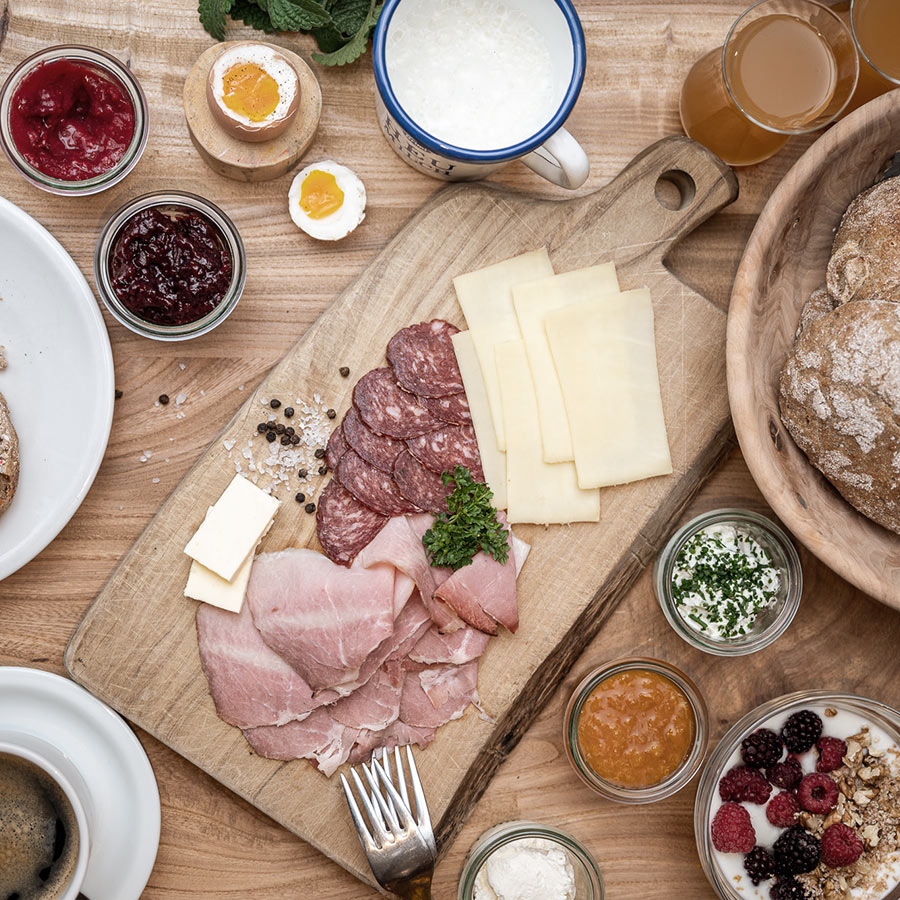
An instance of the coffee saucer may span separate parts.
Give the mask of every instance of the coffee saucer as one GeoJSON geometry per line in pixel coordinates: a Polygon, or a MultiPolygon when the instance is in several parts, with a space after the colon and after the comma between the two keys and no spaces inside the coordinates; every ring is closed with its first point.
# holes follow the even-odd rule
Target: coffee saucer
{"type": "Polygon", "coordinates": [[[22,667],[0,667],[0,731],[30,733],[63,750],[86,782],[94,808],[90,858],[81,893],[90,900],[138,900],[148,880],[156,858],[160,833],[160,800],[155,776],[140,741],[117,713],[72,681],[42,670],[22,667]]]}

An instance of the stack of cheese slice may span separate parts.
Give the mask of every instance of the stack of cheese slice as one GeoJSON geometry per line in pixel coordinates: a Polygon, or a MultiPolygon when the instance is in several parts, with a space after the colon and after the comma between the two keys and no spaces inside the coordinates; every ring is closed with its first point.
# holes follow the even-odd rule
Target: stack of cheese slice
{"type": "Polygon", "coordinates": [[[216,503],[210,507],[204,520],[185,548],[185,553],[193,559],[184,593],[188,597],[234,612],[239,612],[243,603],[256,547],[271,525],[280,501],[261,490],[244,477],[237,474],[216,503]]]}
{"type": "Polygon", "coordinates": [[[647,289],[621,292],[613,263],[555,275],[545,248],[457,277],[453,282],[470,330],[453,336],[486,475],[499,508],[506,508],[509,522],[556,523],[599,520],[600,513],[599,488],[672,472],[659,387],[651,299],[647,289]]]}

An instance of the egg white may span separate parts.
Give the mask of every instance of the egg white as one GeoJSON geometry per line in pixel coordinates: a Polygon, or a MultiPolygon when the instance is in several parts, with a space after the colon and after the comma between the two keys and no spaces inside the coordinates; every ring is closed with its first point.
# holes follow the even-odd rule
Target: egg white
{"type": "Polygon", "coordinates": [[[329,160],[326,160],[306,167],[294,177],[288,194],[289,210],[292,219],[297,226],[313,238],[332,241],[342,239],[355,229],[365,219],[366,192],[363,183],[353,171],[346,167],[329,160]],[[309,216],[300,205],[301,192],[304,179],[314,171],[322,171],[334,175],[338,187],[343,191],[344,199],[340,208],[328,216],[316,219],[309,216]]]}
{"type": "Polygon", "coordinates": [[[298,90],[298,75],[287,59],[268,46],[251,43],[243,43],[225,50],[215,61],[211,73],[211,83],[215,101],[222,114],[247,128],[259,129],[270,123],[282,120],[289,112],[298,90]],[[249,63],[257,65],[275,80],[278,86],[279,98],[278,104],[271,114],[261,121],[257,122],[230,109],[224,102],[224,76],[234,65],[249,63]]]}

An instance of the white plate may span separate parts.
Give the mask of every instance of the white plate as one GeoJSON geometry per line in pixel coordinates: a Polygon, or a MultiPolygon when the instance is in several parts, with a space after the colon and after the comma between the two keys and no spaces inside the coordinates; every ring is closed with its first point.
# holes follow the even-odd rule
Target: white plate
{"type": "Polygon", "coordinates": [[[111,426],[114,396],[114,371],[110,344],[104,321],[89,285],[67,252],[39,223],[0,196],[0,345],[5,346],[9,367],[0,373],[0,391],[6,398],[20,442],[20,479],[15,497],[0,519],[0,580],[17,570],[47,546],[74,515],[92,484],[104,454],[111,426]]]}
{"type": "Polygon", "coordinates": [[[96,818],[89,864],[82,891],[89,900],[138,900],[148,880],[156,858],[160,833],[160,800],[154,773],[139,740],[119,715],[81,687],[60,676],[40,670],[20,667],[0,667],[0,725],[5,729],[30,733],[63,750],[83,777],[92,799],[96,818]]]}

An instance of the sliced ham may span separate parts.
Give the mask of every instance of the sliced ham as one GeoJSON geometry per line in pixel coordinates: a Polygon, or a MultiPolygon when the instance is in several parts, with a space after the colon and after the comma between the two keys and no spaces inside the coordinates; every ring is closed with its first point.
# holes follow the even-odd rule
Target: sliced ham
{"type": "Polygon", "coordinates": [[[407,725],[398,719],[386,729],[380,732],[362,731],[358,737],[349,757],[349,762],[354,765],[369,760],[374,752],[383,749],[391,750],[395,747],[416,744],[423,750],[435,737],[435,728],[418,728],[407,725]]]}
{"type": "Polygon", "coordinates": [[[446,666],[420,671],[408,671],[404,679],[400,710],[400,721],[415,727],[436,728],[461,716],[471,701],[477,697],[477,660],[461,666],[446,666]]]}
{"type": "Polygon", "coordinates": [[[265,643],[253,623],[247,603],[237,615],[206,604],[199,604],[196,622],[201,663],[218,715],[229,724],[242,728],[270,725],[281,725],[294,720],[301,720],[329,698],[324,696],[314,699],[312,690],[296,671],[265,643]]]}
{"type": "Polygon", "coordinates": [[[334,720],[327,707],[322,707],[302,721],[288,723],[284,725],[245,729],[244,735],[257,754],[266,758],[285,760],[302,758],[311,759],[326,776],[332,775],[348,758],[352,749],[360,735],[359,729],[349,728],[334,720]]]}
{"type": "Polygon", "coordinates": [[[329,710],[334,720],[343,725],[360,730],[381,731],[385,729],[398,718],[404,674],[398,661],[391,661],[381,666],[367,683],[354,692],[335,703],[329,710]]]}
{"type": "Polygon", "coordinates": [[[425,664],[447,664],[460,665],[480,657],[487,645],[491,635],[472,627],[466,627],[447,634],[443,634],[433,625],[417,643],[408,656],[412,661],[425,664]]]}
{"type": "Polygon", "coordinates": [[[350,569],[337,565],[321,554],[308,549],[289,549],[276,553],[262,554],[256,558],[248,585],[246,602],[264,642],[298,672],[314,692],[351,682],[358,678],[365,659],[394,633],[394,569],[386,565],[350,569]]]}

